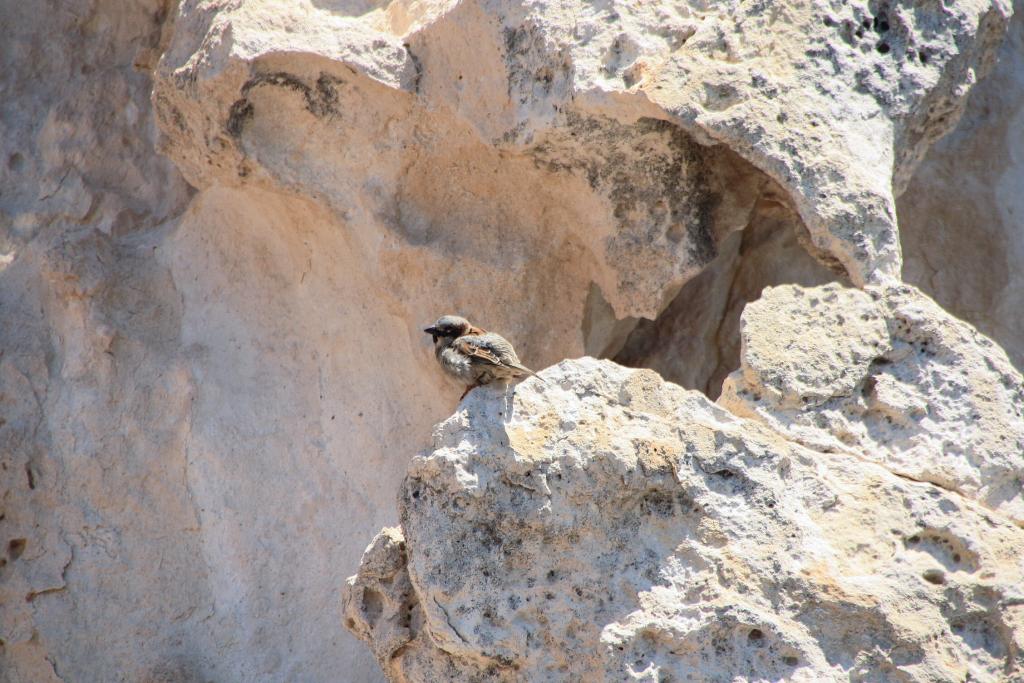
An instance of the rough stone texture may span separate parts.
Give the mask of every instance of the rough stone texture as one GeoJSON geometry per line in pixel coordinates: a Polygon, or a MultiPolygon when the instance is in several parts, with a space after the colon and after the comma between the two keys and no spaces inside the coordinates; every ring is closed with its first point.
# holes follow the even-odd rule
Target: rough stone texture
{"type": "Polygon", "coordinates": [[[766,289],[761,299],[747,306],[743,316],[741,368],[726,380],[720,403],[735,413],[762,421],[792,440],[822,451],[850,453],[883,465],[898,474],[944,487],[975,499],[1024,525],[1024,380],[1008,361],[1005,352],[970,326],[954,318],[914,288],[905,285],[861,291],[830,285],[807,290],[793,286],[766,289]]]}
{"type": "Polygon", "coordinates": [[[318,193],[354,222],[389,222],[431,243],[441,230],[427,205],[399,201],[406,193],[391,180],[395,171],[425,160],[436,171],[435,144],[447,150],[470,138],[493,149],[518,152],[539,167],[569,171],[611,206],[614,219],[602,234],[607,273],[597,281],[618,315],[655,315],[664,303],[664,288],[676,288],[714,255],[714,243],[736,226],[706,216],[723,192],[715,190],[731,165],[693,142],[720,142],[777,181],[798,209],[822,258],[841,263],[855,283],[898,277],[900,264],[892,186],[902,187],[928,144],[951,128],[977,75],[988,68],[1010,11],[1003,2],[843,4],[811,3],[634,3],[595,4],[461,2],[392,4],[372,10],[359,4],[320,6],[262,0],[245,3],[184,2],[175,39],[163,60],[153,97],[166,136],[164,148],[194,185],[270,182],[318,193]],[[366,166],[372,153],[373,176],[343,172],[348,164],[366,166]]]}
{"type": "Polygon", "coordinates": [[[704,22],[685,47],[653,69],[647,93],[658,104],[744,155],[782,184],[793,197],[817,248],[843,265],[855,283],[898,276],[900,262],[892,187],[902,187],[929,142],[948,130],[959,114],[964,91],[987,65],[993,42],[1001,35],[1008,9],[1004,4],[837,3],[723,3],[716,6],[719,22],[704,22]],[[970,34],[979,38],[968,51],[961,50],[958,36],[970,34]]]}
{"type": "Polygon", "coordinates": [[[182,435],[187,432],[190,384],[179,363],[174,324],[178,311],[173,295],[151,302],[149,292],[173,292],[165,272],[153,268],[143,231],[158,234],[187,203],[190,192],[170,161],[154,154],[149,70],[162,52],[169,7],[161,2],[4,3],[0,11],[0,392],[0,679],[17,683],[68,680],[144,680],[160,671],[188,671],[200,632],[191,628],[210,601],[197,560],[201,554],[185,480],[186,464],[182,435]]]}
{"type": "MultiPolygon", "coordinates": [[[[632,113],[620,121],[603,112],[571,111],[528,146],[502,142],[505,129],[482,132],[474,128],[493,114],[487,107],[504,106],[522,73],[488,75],[494,84],[444,61],[471,39],[476,50],[511,61],[514,38],[494,31],[487,13],[454,20],[457,9],[416,35],[416,58],[388,31],[373,29],[379,47],[351,54],[338,38],[362,35],[342,27],[357,25],[370,32],[373,21],[338,17],[339,12],[290,3],[251,2],[236,6],[185,2],[181,11],[189,30],[179,29],[161,67],[153,98],[162,124],[162,146],[196,187],[228,186],[254,193],[269,188],[299,193],[329,207],[341,229],[367,254],[367,271],[384,278],[400,300],[415,296],[431,283],[438,299],[465,296],[447,304],[472,313],[496,315],[492,292],[506,290],[553,308],[549,319],[562,321],[560,334],[576,333],[581,323],[582,299],[595,281],[618,315],[656,315],[679,286],[713,258],[718,241],[744,224],[769,179],[722,145],[702,146],[668,121],[632,113]],[[440,99],[440,82],[463,81],[474,97],[462,109],[440,99]],[[562,300],[544,300],[543,291],[564,291],[562,300]],[[281,32],[268,32],[267,16],[282,24],[281,32]],[[478,294],[465,293],[467,280],[478,283],[478,294]],[[452,259],[460,259],[460,269],[447,273],[452,259]]],[[[537,45],[537,70],[550,55],[537,45]]]]}
{"type": "Polygon", "coordinates": [[[923,290],[954,315],[968,321],[1002,345],[1018,369],[1024,369],[1024,272],[1020,267],[1024,253],[1024,59],[1024,2],[1017,0],[1007,39],[1000,49],[995,70],[972,91],[958,129],[933,147],[897,202],[901,236],[905,256],[904,278],[923,290]]]}
{"type": "MultiPolygon", "coordinates": [[[[785,438],[780,432],[737,416],[647,370],[630,370],[606,361],[586,359],[561,363],[515,388],[478,390],[434,432],[434,450],[413,460],[401,492],[402,532],[387,528],[367,549],[361,570],[344,591],[347,626],[370,643],[392,681],[680,680],[916,681],[1015,680],[1024,672],[1024,591],[1024,530],[966,496],[897,475],[885,467],[842,453],[815,452],[785,438]]],[[[806,372],[830,378],[832,367],[816,364],[806,372]]],[[[879,320],[864,321],[865,338],[876,334],[879,320]]]]}
{"type": "Polygon", "coordinates": [[[750,223],[742,233],[734,233],[723,244],[718,257],[696,277],[687,282],[670,304],[656,319],[638,321],[619,347],[587,351],[602,357],[611,357],[625,366],[653,368],[665,379],[687,388],[700,390],[713,399],[718,398],[724,378],[739,365],[740,338],[739,329],[740,316],[746,304],[759,298],[764,287],[789,283],[811,286],[833,281],[848,281],[812,258],[804,246],[799,220],[787,206],[769,198],[763,198],[753,213],[750,223]]]}
{"type": "MultiPolygon", "coordinates": [[[[623,353],[712,393],[738,360],[738,313],[769,283],[886,280],[899,271],[892,198],[931,139],[952,126],[972,81],[985,69],[1006,17],[1001,2],[908,3],[581,3],[298,1],[48,0],[0,7],[0,417],[0,671],[12,681],[91,680],[181,681],[381,680],[372,654],[337,624],[336,591],[377,529],[395,523],[394,492],[434,423],[450,414],[459,393],[439,377],[420,327],[443,311],[457,311],[512,338],[525,362],[537,368],[583,352],[623,353]],[[691,338],[695,368],[674,354],[669,328],[691,338]],[[814,264],[796,245],[807,245],[823,265],[814,264]],[[670,307],[664,321],[637,326],[670,307]]],[[[399,633],[401,623],[402,602],[382,603],[399,633]]]]}
{"type": "Polygon", "coordinates": [[[400,528],[385,528],[376,537],[364,554],[359,577],[355,580],[343,608],[346,626],[368,643],[379,661],[387,661],[411,639],[410,630],[420,627],[415,595],[406,567],[405,541],[400,528]],[[412,624],[415,616],[417,624],[412,624]]]}

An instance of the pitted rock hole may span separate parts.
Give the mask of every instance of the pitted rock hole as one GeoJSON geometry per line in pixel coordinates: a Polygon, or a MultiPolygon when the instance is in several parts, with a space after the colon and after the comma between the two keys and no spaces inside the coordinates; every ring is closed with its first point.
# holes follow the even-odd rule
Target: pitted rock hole
{"type": "Polygon", "coordinates": [[[378,592],[368,588],[364,588],[363,594],[362,607],[367,622],[371,627],[375,625],[383,612],[383,601],[382,596],[378,592]]]}
{"type": "Polygon", "coordinates": [[[11,560],[18,560],[22,555],[27,545],[27,540],[24,538],[17,538],[9,541],[8,546],[8,555],[11,560]]]}
{"type": "Polygon", "coordinates": [[[813,286],[836,281],[849,284],[844,270],[811,246],[806,227],[782,189],[766,175],[724,147],[699,145],[681,130],[664,121],[642,120],[633,130],[606,121],[576,118],[570,134],[587,149],[602,149],[603,166],[595,166],[591,157],[558,156],[572,146],[554,137],[534,147],[535,157],[553,169],[584,175],[591,187],[616,202],[615,215],[625,229],[605,245],[623,274],[648,272],[632,245],[636,242],[683,256],[678,287],[665,286],[666,299],[655,319],[617,315],[612,301],[629,293],[631,285],[621,277],[612,293],[593,282],[586,300],[582,328],[587,355],[611,359],[630,367],[653,369],[670,381],[717,399],[724,378],[739,365],[739,319],[745,304],[758,298],[764,287],[791,284],[813,286]],[[611,144],[611,140],[631,139],[629,154],[611,144]],[[638,166],[634,153],[646,146],[652,151],[638,166]]]}
{"type": "Polygon", "coordinates": [[[740,316],[746,304],[759,298],[765,287],[786,284],[813,286],[836,281],[847,284],[849,279],[815,259],[805,247],[805,228],[794,210],[776,194],[765,193],[758,199],[743,230],[732,234],[721,244],[718,256],[698,275],[686,283],[656,319],[633,322],[628,333],[622,330],[630,321],[604,323],[612,337],[624,337],[620,347],[608,354],[613,360],[627,366],[655,370],[666,379],[687,388],[701,391],[713,400],[719,396],[724,378],[739,367],[740,338],[739,331],[740,316]]]}

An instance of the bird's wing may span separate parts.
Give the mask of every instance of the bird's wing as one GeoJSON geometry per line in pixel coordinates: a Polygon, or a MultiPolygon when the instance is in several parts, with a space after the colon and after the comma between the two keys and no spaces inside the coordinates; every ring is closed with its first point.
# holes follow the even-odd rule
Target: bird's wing
{"type": "Polygon", "coordinates": [[[452,344],[452,348],[458,352],[463,354],[469,358],[471,362],[481,363],[489,365],[501,366],[505,364],[500,356],[491,348],[487,345],[486,341],[477,336],[468,335],[456,339],[452,344]]]}
{"type": "Polygon", "coordinates": [[[493,333],[486,333],[477,337],[477,343],[485,346],[497,356],[500,358],[502,363],[508,365],[517,365],[519,361],[518,357],[511,343],[499,334],[493,333]]]}
{"type": "Polygon", "coordinates": [[[452,348],[456,351],[464,355],[474,364],[512,369],[526,375],[536,375],[533,371],[521,364],[511,344],[501,336],[494,333],[487,333],[483,335],[465,335],[453,341],[452,348]]]}

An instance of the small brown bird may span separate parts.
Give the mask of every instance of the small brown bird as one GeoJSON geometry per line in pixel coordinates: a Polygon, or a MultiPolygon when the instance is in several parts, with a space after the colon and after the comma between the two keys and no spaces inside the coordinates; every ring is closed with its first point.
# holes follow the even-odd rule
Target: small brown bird
{"type": "Polygon", "coordinates": [[[497,381],[505,381],[525,376],[534,376],[534,372],[521,364],[511,344],[503,337],[475,326],[461,316],[445,315],[423,331],[431,335],[435,346],[435,356],[445,372],[467,386],[460,399],[464,398],[473,388],[497,381]]]}

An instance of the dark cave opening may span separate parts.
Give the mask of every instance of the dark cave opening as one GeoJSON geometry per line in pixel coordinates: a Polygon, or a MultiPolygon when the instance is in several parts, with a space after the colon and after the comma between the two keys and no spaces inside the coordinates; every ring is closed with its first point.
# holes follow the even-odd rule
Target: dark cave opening
{"type": "Polygon", "coordinates": [[[596,291],[588,299],[589,340],[593,340],[587,349],[588,353],[609,358],[625,366],[653,369],[667,380],[704,393],[713,401],[719,396],[724,379],[739,366],[740,344],[740,317],[746,304],[759,298],[764,288],[786,284],[813,286],[835,281],[850,284],[845,275],[837,273],[814,258],[805,247],[805,228],[794,210],[776,194],[766,193],[756,203],[749,222],[743,230],[732,233],[721,242],[718,255],[701,272],[686,283],[656,319],[616,319],[600,315],[602,305],[611,310],[596,291]]]}

